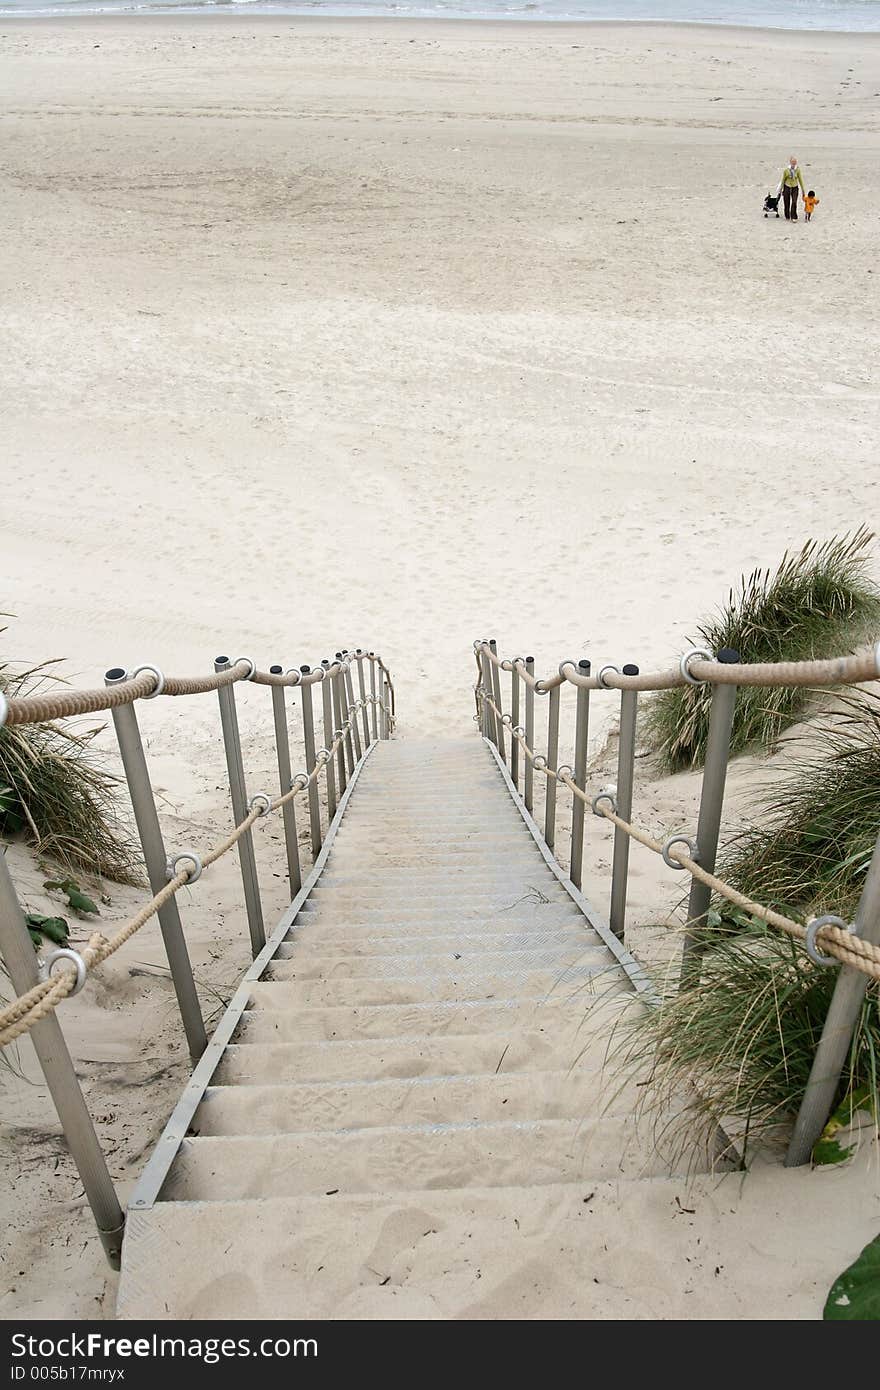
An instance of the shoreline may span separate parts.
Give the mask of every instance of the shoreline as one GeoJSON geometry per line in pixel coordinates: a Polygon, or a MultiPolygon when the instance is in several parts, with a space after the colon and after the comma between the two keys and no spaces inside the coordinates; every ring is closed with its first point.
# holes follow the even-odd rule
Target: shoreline
{"type": "Polygon", "coordinates": [[[685,35],[723,35],[743,38],[755,36],[777,40],[784,36],[797,40],[880,41],[880,30],[833,30],[727,24],[721,21],[699,21],[664,19],[527,18],[454,15],[410,16],[373,14],[347,15],[257,11],[250,13],[244,7],[232,13],[212,9],[83,11],[73,14],[21,13],[0,15],[2,25],[27,26],[35,23],[67,27],[90,23],[182,22],[189,25],[211,23],[229,26],[238,23],[265,25],[270,22],[305,26],[313,30],[321,26],[351,29],[359,26],[427,28],[438,24],[451,34],[457,26],[469,32],[479,29],[494,31],[503,30],[509,38],[511,31],[566,33],[572,31],[581,33],[586,29],[627,32],[635,28],[648,32],[671,31],[685,35]]]}

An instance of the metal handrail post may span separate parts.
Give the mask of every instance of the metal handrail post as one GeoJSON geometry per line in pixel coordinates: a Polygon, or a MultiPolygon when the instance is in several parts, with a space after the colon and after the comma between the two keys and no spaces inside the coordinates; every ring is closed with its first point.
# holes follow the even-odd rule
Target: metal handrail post
{"type": "MultiPolygon", "coordinates": [[[[167,885],[167,855],[160,825],[134,704],[127,704],[112,709],[112,717],[151,890],[155,895],[167,885]]],[[[207,1045],[207,1037],[176,898],[172,898],[158,909],[158,920],[190,1055],[194,1063],[199,1060],[207,1045]]],[[[105,674],[105,685],[112,687],[126,680],[128,674],[121,668],[113,668],[105,674]]]]}
{"type": "Polygon", "coordinates": [[[370,678],[371,712],[372,736],[374,741],[379,739],[378,713],[377,706],[376,663],[374,657],[374,653],[370,651],[370,678]]]}
{"type": "Polygon", "coordinates": [[[351,733],[354,743],[356,761],[359,762],[362,755],[362,750],[356,710],[351,665],[349,661],[344,672],[348,711],[347,716],[351,713],[351,733]]]}
{"type": "MultiPolygon", "coordinates": [[[[343,724],[348,723],[350,718],[350,711],[347,688],[344,652],[336,652],[336,658],[340,662],[339,683],[340,701],[343,724]]],[[[353,774],[355,762],[351,729],[345,735],[344,744],[348,761],[349,775],[353,774]]]]}
{"type": "MultiPolygon", "coordinates": [[[[589,709],[590,693],[588,689],[577,687],[576,712],[575,753],[573,772],[573,782],[583,792],[586,787],[586,777],[589,725],[589,709]]],[[[578,797],[573,795],[570,869],[570,880],[579,889],[582,884],[582,877],[585,819],[585,803],[578,797]]],[[[589,676],[592,664],[586,658],[578,661],[579,674],[589,676]]]]}
{"type": "MultiPolygon", "coordinates": [[[[866,974],[850,966],[842,965],[838,977],[784,1164],[787,1168],[807,1163],[832,1110],[869,980],[866,974]]],[[[855,918],[854,928],[860,938],[880,946],[880,835],[878,835],[855,918]]]]}
{"type": "MultiPolygon", "coordinates": [[[[218,687],[218,695],[233,814],[237,826],[248,816],[246,787],[233,683],[218,687]]],[[[256,958],[265,946],[265,933],[252,833],[249,828],[239,839],[238,850],[253,957],[256,958]]],[[[219,656],[214,663],[216,673],[227,670],[232,666],[227,656],[219,656]]]]}
{"type": "MultiPolygon", "coordinates": [[[[331,750],[334,739],[334,726],[332,702],[331,680],[326,673],[330,664],[326,657],[321,663],[325,673],[321,686],[324,747],[331,750]]],[[[335,815],[337,802],[335,770],[332,757],[327,762],[325,771],[327,788],[328,816],[331,821],[335,815]]]]}
{"type": "MultiPolygon", "coordinates": [[[[709,874],[714,872],[718,845],[737,689],[733,684],[718,684],[713,689],[696,837],[698,862],[709,874]]],[[[696,879],[692,879],[687,912],[687,925],[683,948],[680,982],[682,989],[699,981],[701,959],[708,944],[706,937],[706,920],[711,899],[711,888],[696,879]]],[[[731,649],[721,649],[715,659],[726,664],[739,663],[739,654],[731,649]]]]}
{"type": "MultiPolygon", "coordinates": [[[[29,1033],[73,1159],[80,1176],[109,1264],[117,1271],[120,1267],[124,1217],[56,1015],[53,1011],[32,1026],[29,1033]]],[[[16,994],[22,996],[39,983],[37,956],[7,866],[4,852],[0,851],[0,950],[16,994]]]]}
{"type": "Polygon", "coordinates": [[[364,748],[368,748],[371,742],[368,709],[366,701],[366,687],[363,666],[363,654],[360,648],[356,650],[357,662],[359,696],[362,703],[363,744],[364,748]]]}
{"type": "MultiPolygon", "coordinates": [[[[306,769],[310,775],[317,767],[312,688],[310,683],[303,682],[300,686],[302,701],[302,714],[306,769]]],[[[310,819],[310,831],[313,860],[317,858],[322,842],[322,832],[319,794],[317,779],[311,779],[308,788],[308,799],[310,819]]],[[[310,675],[311,668],[307,665],[300,667],[302,675],[310,675]]]]}
{"type": "MultiPolygon", "coordinates": [[[[560,705],[561,686],[554,686],[549,693],[547,760],[548,769],[556,770],[558,759],[560,705]]],[[[556,800],[557,782],[555,777],[547,776],[545,807],[545,840],[548,848],[553,849],[555,842],[556,800]]]]}
{"type": "MultiPolygon", "coordinates": [[[[342,710],[341,671],[338,667],[331,677],[331,688],[334,714],[335,732],[341,732],[344,722],[342,710]]],[[[339,796],[341,797],[346,788],[347,782],[345,750],[344,738],[340,742],[337,752],[337,771],[339,796]]]]}
{"type": "Polygon", "coordinates": [[[390,739],[393,728],[392,719],[392,699],[391,688],[387,678],[383,678],[383,697],[386,708],[386,739],[390,739]]]}
{"type": "MultiPolygon", "coordinates": [[[[280,686],[271,686],[280,792],[284,796],[290,791],[292,779],[285,688],[280,686]]],[[[292,798],[283,805],[282,811],[291,898],[300,890],[302,881],[295,808],[295,802],[292,798]]],[[[269,669],[272,674],[283,674],[283,666],[274,665],[269,669]]]]}
{"type": "MultiPolygon", "coordinates": [[[[519,725],[520,707],[520,675],[518,667],[514,661],[511,673],[511,724],[514,728],[519,725]]],[[[514,785],[518,791],[519,783],[519,759],[520,747],[518,739],[511,732],[510,773],[514,785]]]]}
{"type": "MultiPolygon", "coordinates": [[[[526,682],[525,697],[525,736],[526,742],[530,748],[534,750],[534,717],[535,699],[534,688],[526,682]]],[[[524,762],[524,803],[529,813],[533,813],[534,769],[531,759],[526,755],[524,762]]],[[[535,658],[530,656],[525,659],[526,672],[529,677],[534,678],[535,658]]]]}
{"type": "Polygon", "coordinates": [[[496,715],[487,701],[493,697],[493,687],[490,673],[491,665],[488,655],[482,649],[480,653],[481,671],[481,682],[483,689],[483,698],[482,707],[484,724],[483,729],[483,735],[498,747],[496,715]]]}
{"type": "MultiPolygon", "coordinates": [[[[496,743],[503,762],[506,760],[503,715],[503,708],[500,678],[500,668],[493,662],[489,662],[491,685],[498,713],[495,717],[497,734],[496,743]]],[[[489,643],[492,654],[497,657],[497,644],[495,639],[490,639],[489,643]]]]}
{"type": "MultiPolygon", "coordinates": [[[[638,692],[633,690],[621,690],[616,798],[618,814],[626,821],[631,821],[633,794],[638,692]]],[[[624,941],[627,898],[628,868],[630,837],[616,825],[614,833],[609,924],[617,939],[624,941]]],[[[622,667],[623,675],[639,675],[638,665],[628,664],[622,667]]]]}

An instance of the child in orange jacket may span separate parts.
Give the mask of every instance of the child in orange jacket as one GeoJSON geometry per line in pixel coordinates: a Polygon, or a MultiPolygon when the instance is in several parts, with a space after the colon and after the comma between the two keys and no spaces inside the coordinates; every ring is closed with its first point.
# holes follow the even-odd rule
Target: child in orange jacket
{"type": "Polygon", "coordinates": [[[810,222],[814,209],[818,204],[820,200],[815,194],[814,190],[809,190],[805,196],[804,200],[805,220],[810,222]]]}

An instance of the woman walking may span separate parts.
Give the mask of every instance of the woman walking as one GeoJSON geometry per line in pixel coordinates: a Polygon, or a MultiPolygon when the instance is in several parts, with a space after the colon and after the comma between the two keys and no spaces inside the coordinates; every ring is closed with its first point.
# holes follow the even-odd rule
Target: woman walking
{"type": "Polygon", "coordinates": [[[784,215],[786,220],[798,220],[797,206],[798,198],[798,187],[806,195],[803,178],[796,156],[791,156],[789,164],[783,172],[781,181],[784,207],[784,215]]]}

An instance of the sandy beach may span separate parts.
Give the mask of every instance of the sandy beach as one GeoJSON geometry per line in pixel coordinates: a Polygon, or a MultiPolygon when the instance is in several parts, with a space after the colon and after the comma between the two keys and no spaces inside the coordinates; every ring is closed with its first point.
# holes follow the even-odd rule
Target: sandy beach
{"type": "MultiPolygon", "coordinates": [[[[175,674],[209,670],[220,651],[293,666],[357,644],[381,651],[396,677],[401,733],[466,734],[473,711],[473,638],[494,635],[505,652],[533,653],[541,670],[565,658],[664,665],[745,570],[777,563],[786,547],[852,530],[878,515],[878,283],[875,171],[880,150],[880,37],[678,26],[156,17],[0,22],[2,449],[3,656],[18,664],[63,656],[69,680],[98,685],[107,666],[155,662],[175,674]],[[760,205],[793,152],[822,201],[812,224],[764,220],[760,205]]],[[[64,1008],[64,1025],[123,1194],[141,1169],[187,1072],[155,923],[64,1008]]],[[[114,1289],[29,1049],[20,1049],[25,1080],[4,1076],[5,1166],[16,1186],[1,1316],[112,1316],[114,1289]]],[[[877,1228],[876,1179],[856,1170],[767,1185],[767,1210],[808,1271],[793,1300],[761,1315],[816,1317],[829,1282],[877,1228]],[[821,1182],[835,1183],[837,1247],[798,1228],[798,1205],[821,1198],[821,1182]]],[[[229,825],[215,697],[145,706],[141,718],[169,839],[209,839],[229,825]]],[[[249,958],[237,865],[227,859],[181,905],[205,1003],[216,1015],[249,958]]],[[[635,942],[649,961],[664,958],[661,922],[679,893],[652,864],[633,868],[635,942]]],[[[241,692],[243,740],[254,787],[271,780],[273,749],[266,691],[241,692]]],[[[670,830],[692,819],[699,784],[685,775],[642,786],[645,819],[670,830]]],[[[267,921],[285,906],[281,832],[264,833],[267,921]]],[[[16,846],[9,861],[30,907],[45,907],[41,870],[16,846]]],[[[731,818],[745,814],[756,766],[746,758],[733,770],[731,818]]],[[[596,834],[587,857],[603,897],[607,840],[596,834]]],[[[613,731],[612,707],[595,703],[593,753],[613,731]]],[[[105,919],[125,916],[140,895],[113,888],[105,919]]]]}

